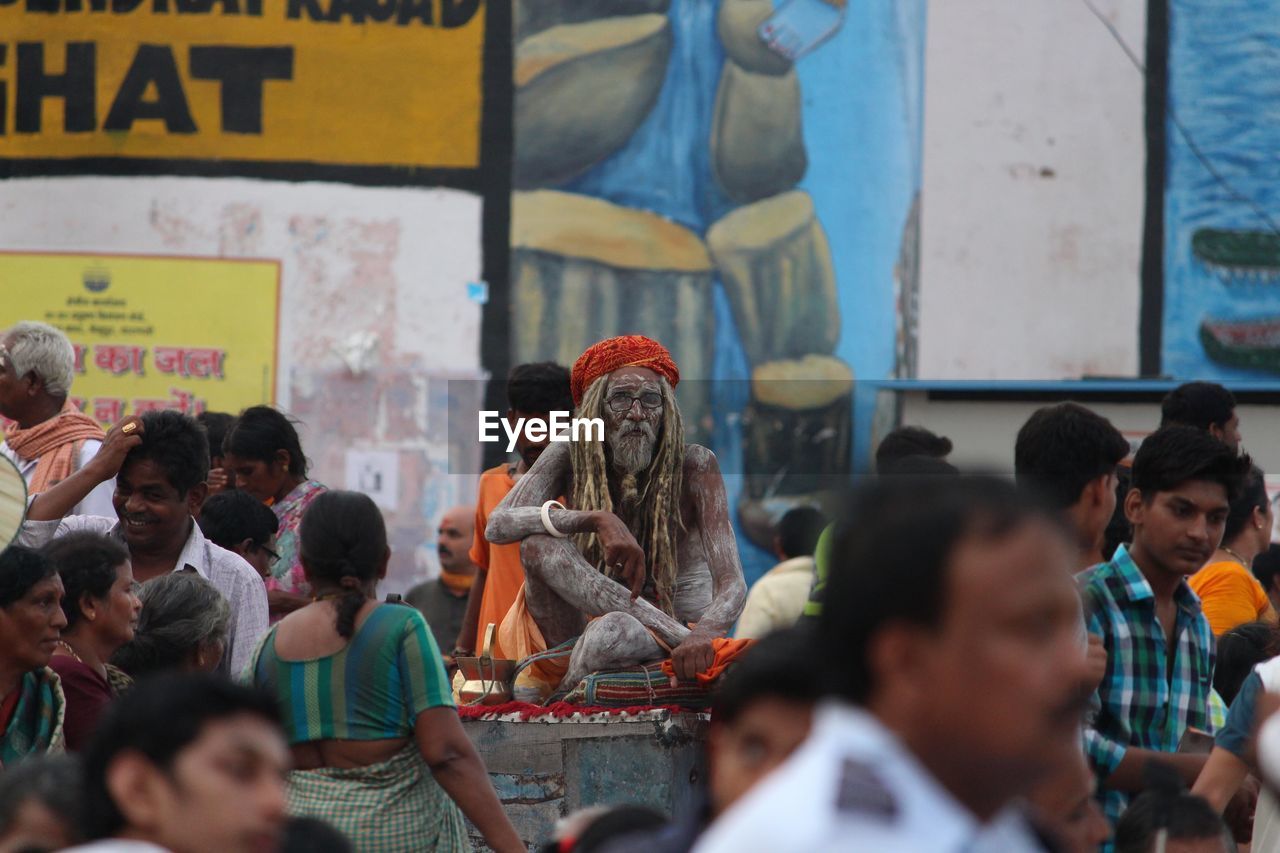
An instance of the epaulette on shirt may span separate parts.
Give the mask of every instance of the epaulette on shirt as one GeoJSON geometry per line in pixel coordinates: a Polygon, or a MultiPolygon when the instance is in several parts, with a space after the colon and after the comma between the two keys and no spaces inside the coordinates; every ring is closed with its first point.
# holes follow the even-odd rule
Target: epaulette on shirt
{"type": "Polygon", "coordinates": [[[877,818],[886,822],[894,822],[899,814],[898,802],[871,765],[847,757],[843,762],[836,797],[836,811],[845,815],[856,815],[877,818]]]}

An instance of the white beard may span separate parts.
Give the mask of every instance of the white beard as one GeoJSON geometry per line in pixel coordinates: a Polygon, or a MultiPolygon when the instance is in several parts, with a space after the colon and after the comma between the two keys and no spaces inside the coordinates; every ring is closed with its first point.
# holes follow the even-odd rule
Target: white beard
{"type": "Polygon", "coordinates": [[[608,444],[611,451],[614,468],[625,474],[638,474],[648,468],[652,462],[656,437],[653,433],[653,428],[647,423],[642,422],[638,425],[625,430],[621,428],[608,435],[608,444]]]}

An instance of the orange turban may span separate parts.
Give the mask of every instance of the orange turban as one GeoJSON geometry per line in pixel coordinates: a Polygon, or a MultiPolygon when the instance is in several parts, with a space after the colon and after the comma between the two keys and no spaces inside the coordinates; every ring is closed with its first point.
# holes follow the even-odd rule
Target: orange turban
{"type": "Polygon", "coordinates": [[[679,381],[679,371],[668,350],[658,342],[642,335],[623,335],[603,340],[589,347],[574,363],[571,373],[571,390],[575,406],[580,405],[585,392],[595,380],[623,367],[643,367],[651,370],[666,378],[673,388],[679,381]]]}

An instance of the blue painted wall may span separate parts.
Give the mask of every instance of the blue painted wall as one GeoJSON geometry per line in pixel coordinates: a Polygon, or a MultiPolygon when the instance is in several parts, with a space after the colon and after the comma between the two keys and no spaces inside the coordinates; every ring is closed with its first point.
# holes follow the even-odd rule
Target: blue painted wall
{"type": "MultiPolygon", "coordinates": [[[[834,354],[852,368],[855,379],[884,379],[895,375],[895,266],[902,252],[904,224],[920,188],[925,0],[867,0],[850,4],[839,32],[796,64],[802,96],[802,122],[808,168],[798,187],[810,195],[830,244],[841,317],[841,334],[834,354]]],[[[715,102],[725,57],[716,32],[718,0],[673,0],[668,13],[674,40],[663,87],[651,112],[625,145],[578,177],[553,188],[657,213],[701,235],[734,207],[713,177],[710,146],[715,102]]],[[[733,505],[741,492],[742,440],[739,418],[748,398],[749,365],[724,290],[717,281],[715,294],[714,429],[710,442],[721,461],[733,505]]],[[[854,461],[860,469],[869,458],[875,389],[857,386],[854,405],[854,461]]],[[[739,535],[746,578],[751,582],[776,562],[776,557],[739,535]]]]}
{"type": "Polygon", "coordinates": [[[1225,380],[1276,378],[1277,371],[1229,365],[1208,356],[1199,332],[1204,321],[1248,321],[1280,319],[1280,267],[1254,271],[1208,261],[1193,250],[1193,237],[1198,229],[1224,229],[1273,235],[1280,244],[1275,224],[1280,218],[1280,37],[1280,0],[1170,0],[1167,148],[1168,156],[1165,202],[1165,314],[1163,326],[1162,371],[1175,377],[1225,380]],[[1177,119],[1213,170],[1205,165],[1179,129],[1177,119]]]}

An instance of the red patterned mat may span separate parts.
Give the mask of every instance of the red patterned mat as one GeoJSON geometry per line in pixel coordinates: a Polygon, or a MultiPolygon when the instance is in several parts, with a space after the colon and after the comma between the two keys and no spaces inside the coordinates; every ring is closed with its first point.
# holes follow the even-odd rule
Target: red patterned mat
{"type": "Polygon", "coordinates": [[[642,705],[623,707],[588,706],[559,702],[546,706],[520,702],[510,702],[497,705],[459,706],[457,710],[462,720],[474,720],[499,717],[516,718],[509,721],[525,721],[543,719],[565,719],[590,716],[627,716],[652,715],[656,712],[679,713],[687,711],[676,705],[642,705]]]}

